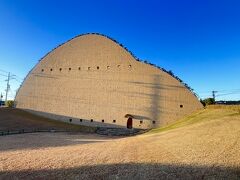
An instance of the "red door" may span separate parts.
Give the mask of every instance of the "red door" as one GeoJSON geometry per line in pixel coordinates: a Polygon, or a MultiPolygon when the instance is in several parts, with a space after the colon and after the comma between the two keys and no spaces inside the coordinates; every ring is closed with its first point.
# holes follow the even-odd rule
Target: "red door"
{"type": "Polygon", "coordinates": [[[132,129],[132,118],[128,118],[127,123],[127,127],[128,129],[132,129]]]}

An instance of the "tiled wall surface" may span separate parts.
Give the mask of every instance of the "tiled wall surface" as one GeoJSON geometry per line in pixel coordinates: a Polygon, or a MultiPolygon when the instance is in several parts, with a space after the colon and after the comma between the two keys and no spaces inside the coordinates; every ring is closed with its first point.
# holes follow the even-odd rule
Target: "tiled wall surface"
{"type": "Polygon", "coordinates": [[[203,107],[195,96],[178,81],[166,73],[150,65],[137,61],[124,49],[116,43],[105,37],[98,35],[85,35],[76,38],[62,45],[50,53],[39,62],[28,75],[16,96],[16,104],[17,108],[26,109],[44,116],[71,123],[95,126],[126,127],[127,119],[124,117],[127,113],[133,115],[133,127],[146,129],[165,125],[174,121],[203,107]]]}

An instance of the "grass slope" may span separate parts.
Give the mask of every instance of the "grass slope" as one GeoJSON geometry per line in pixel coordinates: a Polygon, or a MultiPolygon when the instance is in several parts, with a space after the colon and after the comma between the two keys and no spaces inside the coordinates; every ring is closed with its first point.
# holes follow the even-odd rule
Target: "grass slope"
{"type": "Polygon", "coordinates": [[[213,106],[209,106],[204,109],[194,113],[177,121],[172,124],[168,125],[164,127],[153,129],[147,133],[157,133],[166,131],[189,125],[197,123],[204,121],[208,121],[225,117],[238,116],[240,116],[240,106],[235,106],[217,105],[211,105],[213,106]]]}
{"type": "Polygon", "coordinates": [[[0,131],[15,131],[24,129],[25,130],[35,130],[33,129],[48,130],[50,129],[61,130],[87,132],[94,132],[96,128],[92,127],[83,126],[77,125],[72,124],[54,120],[46,118],[24,111],[20,109],[10,108],[0,108],[0,131]]]}

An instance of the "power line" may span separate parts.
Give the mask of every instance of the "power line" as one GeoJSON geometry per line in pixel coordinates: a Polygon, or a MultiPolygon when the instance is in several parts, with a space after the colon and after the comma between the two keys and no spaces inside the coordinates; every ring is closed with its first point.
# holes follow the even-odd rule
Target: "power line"
{"type": "Polygon", "coordinates": [[[5,73],[9,73],[7,71],[0,69],[0,71],[4,72],[5,73]]]}
{"type": "MultiPolygon", "coordinates": [[[[6,74],[0,74],[0,75],[5,76],[7,77],[9,72],[8,72],[4,70],[0,69],[1,73],[2,72],[6,74]]],[[[10,72],[12,76],[16,76],[14,77],[20,80],[22,80],[24,79],[18,76],[19,75],[14,74],[11,72],[10,72]]]]}
{"type": "MultiPolygon", "coordinates": [[[[219,92],[223,92],[236,91],[240,91],[240,89],[229,89],[227,90],[216,90],[219,92]]],[[[197,92],[200,94],[208,94],[213,92],[209,90],[210,91],[197,92]]]]}
{"type": "Polygon", "coordinates": [[[11,74],[16,78],[14,79],[22,80],[24,79],[12,73],[11,74]]]}
{"type": "Polygon", "coordinates": [[[240,94],[240,92],[231,92],[233,93],[229,93],[216,95],[216,97],[229,95],[236,94],[240,94]]]}
{"type": "Polygon", "coordinates": [[[1,76],[8,77],[7,75],[1,74],[0,73],[1,76]]]}
{"type": "Polygon", "coordinates": [[[23,82],[19,80],[14,78],[13,80],[17,81],[17,82],[21,83],[23,82]]]}
{"type": "Polygon", "coordinates": [[[240,89],[231,89],[229,90],[220,90],[217,92],[222,92],[235,91],[240,91],[240,89]]]}
{"type": "Polygon", "coordinates": [[[223,96],[231,95],[235,94],[239,94],[240,90],[240,89],[231,89],[227,90],[224,90],[210,91],[208,93],[204,93],[204,94],[199,93],[201,97],[208,97],[212,96],[215,100],[216,97],[223,96]]]}

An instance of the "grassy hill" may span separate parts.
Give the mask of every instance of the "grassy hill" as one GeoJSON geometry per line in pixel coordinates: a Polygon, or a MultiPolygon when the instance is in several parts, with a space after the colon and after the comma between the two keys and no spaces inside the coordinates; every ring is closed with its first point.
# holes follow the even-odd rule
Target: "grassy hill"
{"type": "Polygon", "coordinates": [[[92,127],[82,126],[78,125],[74,125],[69,123],[65,123],[60,121],[57,121],[39,116],[30,113],[22,110],[21,109],[11,108],[0,108],[0,132],[3,131],[18,131],[23,129],[27,131],[31,131],[35,129],[42,130],[48,130],[53,129],[63,131],[71,131],[90,132],[94,132],[96,128],[92,127]]]}
{"type": "Polygon", "coordinates": [[[213,106],[209,106],[204,109],[194,113],[181,119],[177,121],[172,124],[159,128],[153,129],[147,133],[157,133],[166,131],[182,127],[194,124],[205,121],[209,121],[218,119],[231,118],[234,116],[239,116],[240,118],[240,105],[234,105],[230,106],[222,105],[211,105],[213,106]]]}

